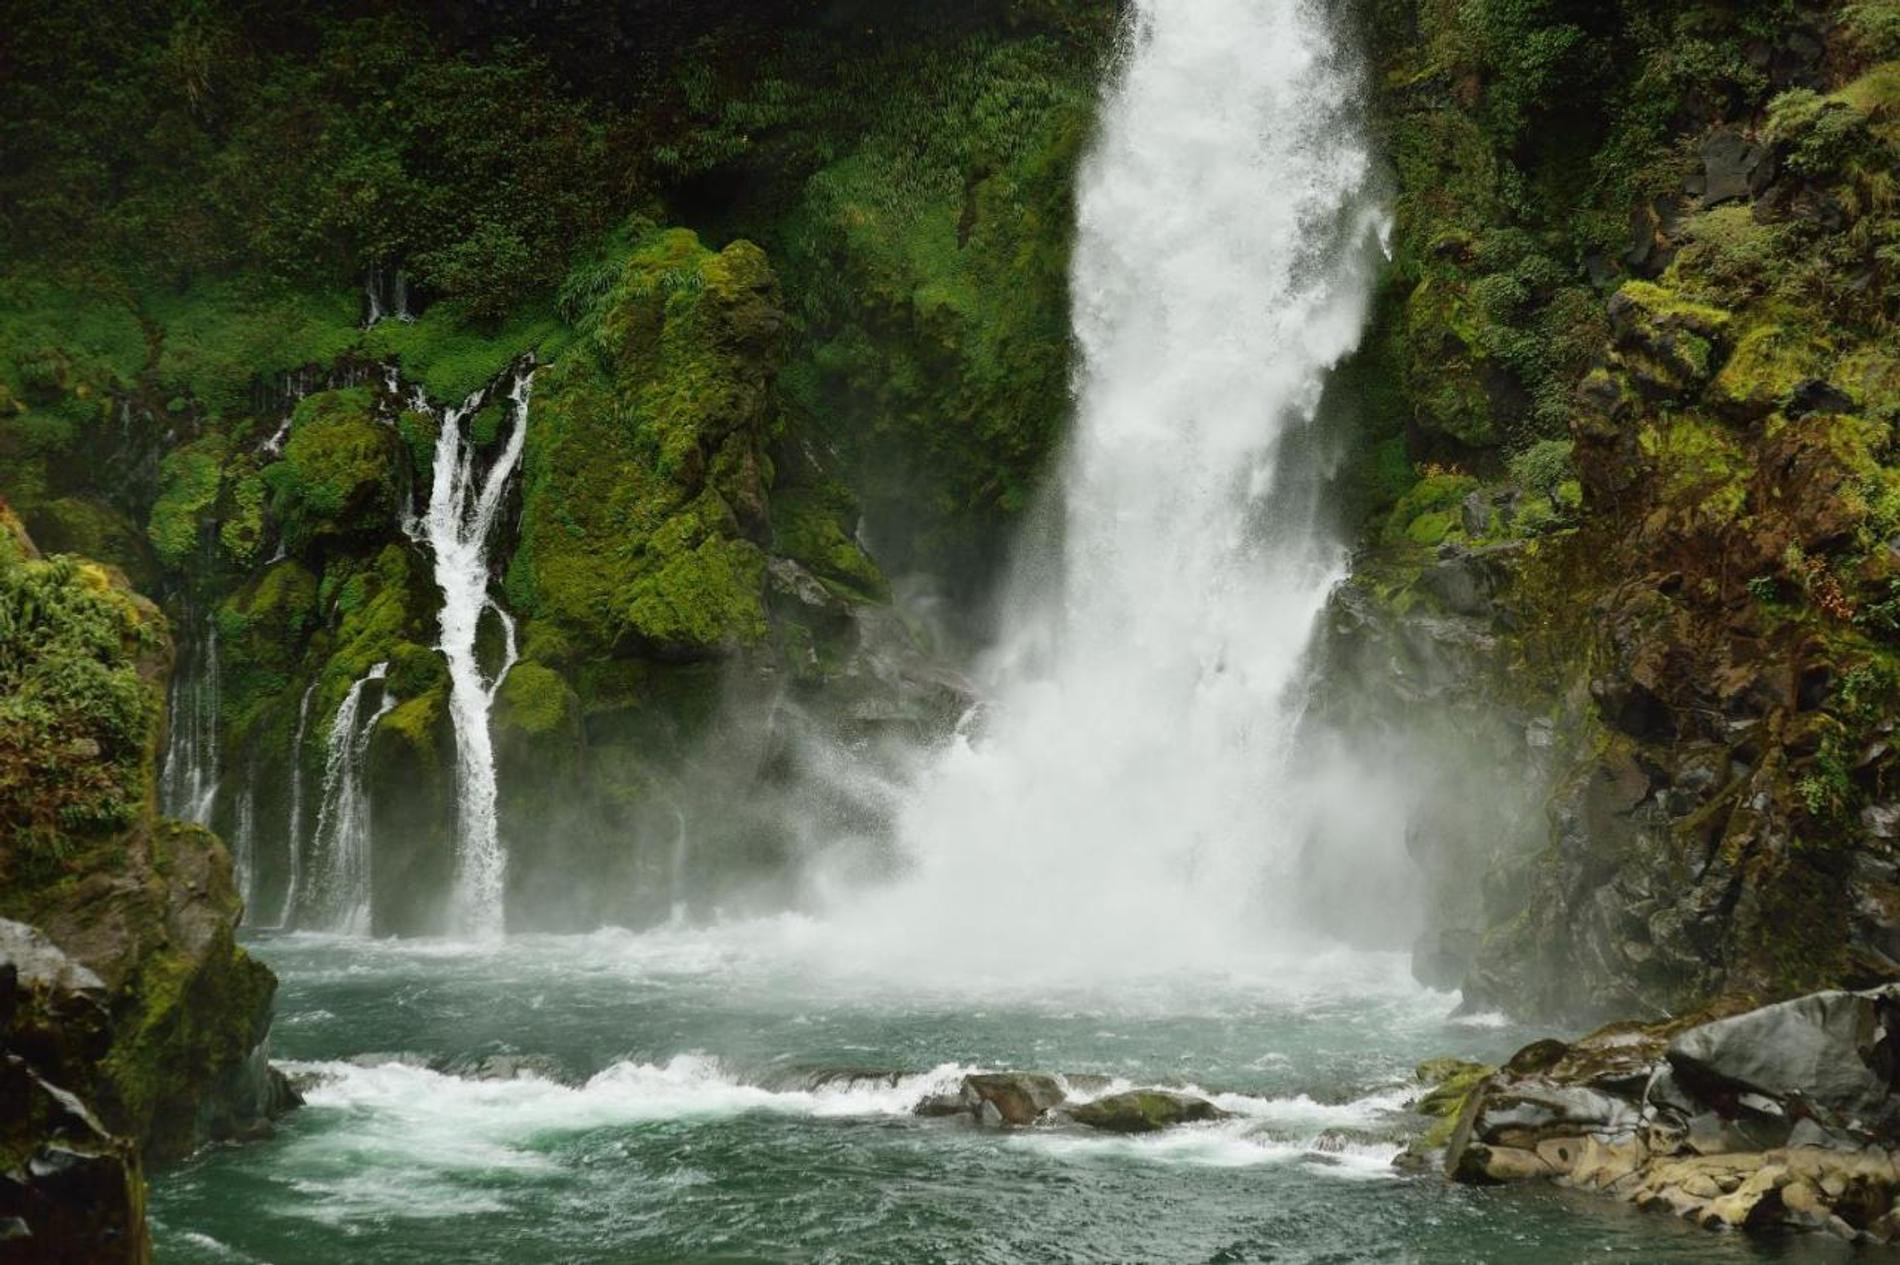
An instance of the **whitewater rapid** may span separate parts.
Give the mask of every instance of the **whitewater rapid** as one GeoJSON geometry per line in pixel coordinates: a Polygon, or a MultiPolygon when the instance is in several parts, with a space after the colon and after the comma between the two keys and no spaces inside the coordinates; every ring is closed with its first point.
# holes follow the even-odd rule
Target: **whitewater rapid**
{"type": "Polygon", "coordinates": [[[1345,567],[1345,547],[1322,527],[1295,444],[1313,424],[1327,373],[1359,340],[1383,224],[1359,117],[1358,79],[1321,6],[1298,0],[1140,0],[1119,75],[1104,98],[1099,136],[1081,171],[1073,286],[1077,415],[1061,474],[1059,544],[1027,555],[1005,611],[983,718],[942,754],[901,809],[897,829],[909,877],[848,913],[876,952],[1016,964],[1039,974],[1221,966],[1266,921],[1300,847],[1285,769],[1303,704],[1303,658],[1318,615],[1345,567]]]}

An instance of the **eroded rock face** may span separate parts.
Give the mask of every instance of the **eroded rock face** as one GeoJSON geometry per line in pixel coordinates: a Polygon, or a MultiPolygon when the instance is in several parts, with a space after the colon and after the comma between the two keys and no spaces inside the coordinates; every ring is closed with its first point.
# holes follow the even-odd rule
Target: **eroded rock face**
{"type": "Polygon", "coordinates": [[[96,975],[68,957],[32,927],[0,919],[0,1257],[10,1261],[145,1262],[151,1251],[143,1217],[143,1179],[138,1149],[131,1140],[113,1135],[73,1087],[91,1086],[97,1062],[107,1048],[108,1022],[105,988],[96,975]]]}
{"type": "Polygon", "coordinates": [[[1443,1156],[1446,1174],[1470,1184],[1548,1180],[1674,1213],[1710,1228],[1823,1230],[1848,1239],[1900,1243],[1900,1166],[1900,1105],[1890,1024],[1900,1017],[1900,985],[1866,992],[1827,992],[1696,1022],[1607,1028],[1574,1044],[1540,1041],[1470,1088],[1443,1156]]]}
{"type": "Polygon", "coordinates": [[[255,1136],[296,1099],[267,1058],[275,978],[234,943],[241,908],[229,853],[209,831],[155,817],[153,791],[171,656],[163,618],[113,571],[70,558],[45,562],[0,555],[0,595],[22,636],[0,673],[0,689],[38,702],[0,720],[0,778],[11,797],[0,847],[0,1258],[33,1261],[144,1261],[147,1254],[140,1161],[178,1158],[209,1140],[255,1136]],[[50,749],[89,765],[83,778],[43,758],[50,749]],[[123,705],[99,705],[102,687],[123,705]]]}

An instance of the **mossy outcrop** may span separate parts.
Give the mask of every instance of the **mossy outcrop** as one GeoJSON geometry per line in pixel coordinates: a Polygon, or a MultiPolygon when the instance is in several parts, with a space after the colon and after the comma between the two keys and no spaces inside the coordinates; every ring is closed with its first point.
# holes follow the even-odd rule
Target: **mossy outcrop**
{"type": "Polygon", "coordinates": [[[233,942],[241,907],[225,847],[206,831],[156,817],[154,787],[172,645],[163,616],[108,569],[67,556],[39,561],[23,550],[0,564],[0,674],[6,706],[0,718],[0,916],[6,923],[4,1074],[21,1108],[0,1132],[7,1215],[19,1215],[50,1260],[70,1242],[70,1258],[143,1260],[142,1189],[136,1159],[176,1159],[205,1141],[253,1133],[293,1100],[265,1059],[274,977],[233,942]],[[35,1170],[29,1158],[43,1145],[74,1146],[84,1162],[35,1170]],[[97,1200],[96,1216],[80,1216],[71,1199],[97,1200]]]}
{"type": "Polygon", "coordinates": [[[1379,6],[1380,106],[1400,185],[1392,288],[1363,359],[1400,375],[1416,484],[1393,490],[1335,627],[1429,686],[1496,716],[1509,759],[1550,792],[1542,814],[1521,805],[1481,841],[1459,839],[1462,816],[1416,830],[1413,850],[1443,886],[1428,959],[1465,988],[1467,1003],[1571,1021],[1679,1012],[1719,993],[1776,994],[1898,975],[1887,732],[1897,703],[1884,604],[1892,587],[1894,393],[1890,246],[1900,227],[1884,194],[1897,152],[1879,89],[1894,50],[1864,37],[1868,6],[1824,6],[1801,14],[1685,3],[1635,11],[1558,5],[1379,6]],[[1433,676],[1452,663],[1463,684],[1433,676]]]}

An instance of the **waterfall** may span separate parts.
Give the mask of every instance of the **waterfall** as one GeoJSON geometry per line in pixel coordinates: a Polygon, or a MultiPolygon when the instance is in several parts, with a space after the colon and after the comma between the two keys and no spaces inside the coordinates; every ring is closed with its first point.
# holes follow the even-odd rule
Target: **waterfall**
{"type": "Polygon", "coordinates": [[[386,679],[388,664],[379,662],[351,686],[333,718],[327,744],[322,792],[313,841],[315,896],[328,929],[349,934],[366,934],[370,929],[371,834],[368,797],[361,778],[363,760],[378,721],[396,704],[394,698],[385,690],[377,710],[360,723],[361,702],[366,686],[386,679]]]}
{"type": "Polygon", "coordinates": [[[505,859],[498,833],[496,776],[489,716],[495,692],[517,656],[514,620],[489,596],[489,536],[509,483],[522,457],[534,365],[527,363],[516,369],[510,390],[509,429],[501,450],[483,473],[467,422],[487,399],[486,389],[440,415],[429,504],[414,529],[433,551],[435,579],[443,599],[439,647],[448,662],[451,682],[451,715],[457,747],[456,859],[452,915],[456,932],[484,937],[502,932],[505,859]],[[484,612],[494,611],[503,630],[503,660],[492,677],[484,676],[476,651],[477,632],[484,612]]]}
{"type": "Polygon", "coordinates": [[[1276,888],[1296,857],[1284,769],[1301,709],[1302,659],[1318,615],[1345,565],[1345,549],[1320,528],[1307,449],[1326,372],[1358,342],[1384,219],[1368,189],[1372,163],[1356,124],[1358,82],[1321,4],[1307,0],[1136,0],[1127,50],[1104,100],[1099,134],[1080,174],[1072,282],[1077,416],[1061,471],[1058,541],[1022,557],[986,676],[990,701],[979,720],[934,758],[896,822],[907,876],[840,916],[890,950],[1005,969],[1084,972],[1221,966],[1237,943],[1270,939],[1276,888]]]}
{"type": "Polygon", "coordinates": [[[203,642],[181,638],[181,653],[168,690],[169,728],[160,779],[160,802],[165,815],[209,826],[219,786],[219,753],[218,726],[220,707],[219,651],[215,619],[206,617],[203,642]]]}
{"type": "Polygon", "coordinates": [[[233,856],[236,886],[244,905],[246,919],[250,917],[255,881],[255,817],[254,776],[247,775],[237,795],[231,849],[233,856]]]}
{"type": "Polygon", "coordinates": [[[311,704],[319,682],[313,679],[302,696],[290,750],[290,781],[286,843],[288,878],[276,925],[281,928],[291,926],[302,883],[304,795],[303,750],[311,704]]]}
{"type": "Polygon", "coordinates": [[[387,273],[381,265],[370,265],[365,281],[366,313],[363,329],[372,328],[384,319],[392,319],[409,323],[415,319],[409,308],[409,298],[406,272],[400,269],[387,273]]]}

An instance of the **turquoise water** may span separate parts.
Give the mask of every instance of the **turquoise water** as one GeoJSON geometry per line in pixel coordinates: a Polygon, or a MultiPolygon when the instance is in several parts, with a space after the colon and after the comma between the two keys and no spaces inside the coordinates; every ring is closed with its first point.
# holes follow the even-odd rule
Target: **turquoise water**
{"type": "Polygon", "coordinates": [[[1806,1238],[1762,1245],[1552,1191],[1461,1189],[1391,1170],[1409,1067],[1440,1052],[1495,1059],[1540,1032],[1445,1020],[1454,998],[1417,989],[1398,957],[1325,955],[1257,961],[1228,978],[1113,980],[1059,988],[963,975],[953,961],[923,979],[886,979],[872,962],[840,960],[811,925],[790,918],[716,930],[521,938],[494,947],[278,936],[251,945],[282,977],[275,1053],[312,1082],[308,1103],[268,1143],[214,1149],[155,1177],[152,1203],[160,1261],[185,1263],[612,1262],[1470,1262],[1843,1260],[1846,1248],[1806,1238]],[[1032,1069],[1205,1089],[1236,1116],[1138,1141],[1055,1127],[1000,1133],[909,1114],[918,1098],[974,1067],[1032,1069]]]}

